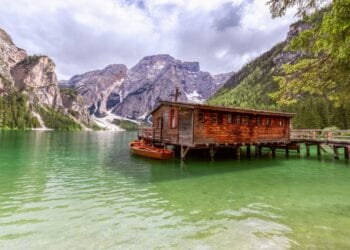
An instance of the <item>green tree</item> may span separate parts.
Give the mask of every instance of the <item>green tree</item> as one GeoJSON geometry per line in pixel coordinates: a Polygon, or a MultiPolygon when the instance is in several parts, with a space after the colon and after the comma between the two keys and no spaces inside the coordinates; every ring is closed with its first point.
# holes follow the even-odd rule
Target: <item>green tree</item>
{"type": "MultiPolygon", "coordinates": [[[[285,75],[274,77],[279,86],[279,90],[271,95],[280,105],[289,105],[295,103],[306,94],[321,96],[334,103],[339,107],[345,105],[349,102],[348,97],[350,93],[350,0],[334,0],[330,6],[323,11],[321,21],[314,22],[320,15],[317,11],[314,15],[304,16],[304,21],[312,24],[311,28],[300,33],[291,43],[291,49],[304,51],[309,56],[293,64],[287,64],[283,66],[285,75]]],[[[269,0],[272,16],[277,17],[285,14],[286,9],[296,5],[300,8],[298,13],[304,15],[308,10],[315,9],[320,6],[320,1],[310,0],[269,0]]]]}

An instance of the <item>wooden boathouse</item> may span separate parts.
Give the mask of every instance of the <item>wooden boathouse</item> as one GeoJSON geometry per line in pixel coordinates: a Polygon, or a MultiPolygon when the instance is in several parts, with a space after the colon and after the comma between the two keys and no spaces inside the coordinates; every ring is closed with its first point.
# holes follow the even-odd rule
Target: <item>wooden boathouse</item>
{"type": "Polygon", "coordinates": [[[139,137],[156,145],[164,147],[168,145],[172,145],[179,149],[182,160],[191,149],[209,149],[210,156],[213,158],[217,150],[221,148],[233,148],[239,158],[241,146],[246,146],[250,155],[250,147],[255,146],[255,153],[260,154],[262,146],[271,148],[273,154],[275,154],[275,150],[282,145],[290,144],[291,120],[293,113],[288,113],[235,108],[231,108],[220,106],[177,102],[161,101],[158,107],[151,112],[153,121],[152,128],[142,128],[139,137]]]}

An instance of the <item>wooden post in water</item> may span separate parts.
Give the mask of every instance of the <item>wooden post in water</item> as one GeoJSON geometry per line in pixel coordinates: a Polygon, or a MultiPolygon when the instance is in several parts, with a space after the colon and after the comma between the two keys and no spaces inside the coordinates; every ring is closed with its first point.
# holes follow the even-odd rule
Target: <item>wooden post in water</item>
{"type": "Polygon", "coordinates": [[[344,155],[345,159],[349,159],[349,155],[350,147],[346,146],[344,148],[344,155]]]}
{"type": "Polygon", "coordinates": [[[339,154],[338,147],[334,146],[333,147],[334,155],[334,159],[339,159],[339,154]]]}
{"type": "Polygon", "coordinates": [[[236,158],[239,159],[241,158],[241,149],[240,145],[237,145],[236,148],[236,158]]]}
{"type": "Polygon", "coordinates": [[[318,142],[317,147],[317,156],[321,156],[321,146],[318,142]]]}
{"type": "Polygon", "coordinates": [[[259,158],[259,146],[257,145],[255,145],[255,158],[259,158]]]}
{"type": "Polygon", "coordinates": [[[250,145],[247,145],[246,148],[246,153],[248,158],[251,158],[251,149],[250,145]]]}
{"type": "Polygon", "coordinates": [[[310,155],[310,145],[309,144],[305,144],[306,146],[306,156],[309,157],[310,155]]]}
{"type": "Polygon", "coordinates": [[[289,155],[289,147],[290,146],[286,145],[285,154],[286,152],[286,156],[288,159],[289,155]]]}
{"type": "Polygon", "coordinates": [[[185,158],[190,148],[190,147],[187,146],[187,147],[183,145],[181,145],[181,160],[185,160],[185,158]]]}
{"type": "Polygon", "coordinates": [[[276,156],[276,148],[273,144],[271,147],[272,153],[272,157],[275,158],[276,156]]]}
{"type": "Polygon", "coordinates": [[[211,161],[214,161],[214,157],[216,152],[216,149],[214,145],[210,145],[209,149],[209,153],[211,158],[211,161]]]}

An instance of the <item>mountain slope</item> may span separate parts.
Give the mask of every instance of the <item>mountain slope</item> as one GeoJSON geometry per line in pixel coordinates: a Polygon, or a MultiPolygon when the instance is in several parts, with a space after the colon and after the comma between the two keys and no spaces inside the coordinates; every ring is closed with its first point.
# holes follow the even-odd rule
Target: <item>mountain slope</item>
{"type": "Polygon", "coordinates": [[[183,62],[174,58],[169,55],[156,55],[143,58],[140,62],[130,69],[127,69],[125,65],[111,65],[102,70],[97,70],[74,76],[67,82],[61,82],[66,86],[72,87],[82,95],[88,104],[90,112],[96,116],[104,116],[109,110],[116,115],[134,119],[144,120],[161,99],[170,100],[174,99],[174,90],[177,86],[182,94],[179,98],[180,101],[191,102],[203,102],[218,89],[218,87],[232,75],[231,73],[214,76],[207,72],[200,71],[200,67],[198,62],[183,62]]]}

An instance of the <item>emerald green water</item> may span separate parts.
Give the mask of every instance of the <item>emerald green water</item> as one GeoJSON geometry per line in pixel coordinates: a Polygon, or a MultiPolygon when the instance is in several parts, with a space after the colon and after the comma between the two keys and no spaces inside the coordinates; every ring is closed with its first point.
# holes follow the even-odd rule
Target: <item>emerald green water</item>
{"type": "Polygon", "coordinates": [[[218,160],[213,163],[205,160],[191,160],[183,164],[177,159],[164,162],[131,156],[127,146],[128,141],[136,137],[134,133],[90,132],[2,132],[0,136],[0,249],[120,249],[268,249],[350,249],[350,164],[344,160],[335,161],[329,154],[321,159],[314,157],[307,159],[293,154],[287,160],[281,152],[275,160],[267,157],[262,159],[218,160]]]}

